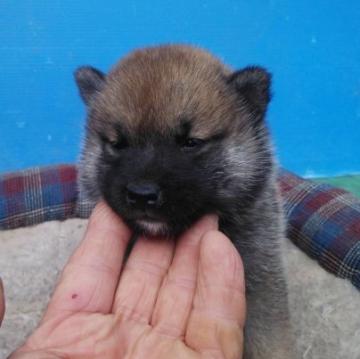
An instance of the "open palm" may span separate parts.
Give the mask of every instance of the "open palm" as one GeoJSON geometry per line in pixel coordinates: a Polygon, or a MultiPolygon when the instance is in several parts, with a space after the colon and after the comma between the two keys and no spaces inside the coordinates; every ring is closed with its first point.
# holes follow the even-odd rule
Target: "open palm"
{"type": "Polygon", "coordinates": [[[124,255],[132,233],[117,215],[112,212],[104,203],[99,203],[91,216],[85,237],[65,268],[41,324],[21,348],[12,355],[11,359],[91,358],[112,359],[126,358],[130,359],[139,358],[241,358],[242,349],[245,302],[242,264],[237,252],[227,237],[217,231],[217,222],[215,216],[205,216],[175,241],[160,238],[148,240],[142,237],[137,241],[128,259],[124,262],[124,255]]]}

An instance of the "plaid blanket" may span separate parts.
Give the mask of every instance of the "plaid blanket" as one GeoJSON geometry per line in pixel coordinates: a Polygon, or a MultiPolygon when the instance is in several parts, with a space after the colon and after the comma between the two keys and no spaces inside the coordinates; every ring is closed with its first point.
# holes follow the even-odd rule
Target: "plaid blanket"
{"type": "MultiPolygon", "coordinates": [[[[340,277],[348,279],[360,290],[360,200],[343,190],[324,184],[319,184],[296,176],[282,169],[279,174],[279,181],[284,201],[284,207],[288,222],[288,236],[295,244],[327,270],[340,277]]],[[[37,168],[0,176],[0,229],[12,229],[32,225],[51,220],[63,220],[74,217],[87,218],[91,211],[91,205],[78,196],[76,181],[76,167],[71,165],[62,165],[53,167],[37,168]]]]}

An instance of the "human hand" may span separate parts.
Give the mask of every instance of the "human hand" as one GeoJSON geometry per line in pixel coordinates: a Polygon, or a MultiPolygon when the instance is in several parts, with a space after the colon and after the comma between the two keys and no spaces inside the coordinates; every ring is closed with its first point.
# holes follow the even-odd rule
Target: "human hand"
{"type": "Polygon", "coordinates": [[[217,230],[217,219],[213,216],[207,216],[201,219],[175,241],[164,239],[150,239],[140,238],[136,243],[126,263],[122,266],[124,255],[131,233],[123,221],[104,204],[100,202],[91,215],[84,239],[67,264],[40,325],[28,339],[25,344],[12,355],[10,359],[111,358],[154,358],[158,359],[179,358],[185,359],[206,358],[240,358],[242,354],[245,302],[242,260],[230,240],[217,230]]]}

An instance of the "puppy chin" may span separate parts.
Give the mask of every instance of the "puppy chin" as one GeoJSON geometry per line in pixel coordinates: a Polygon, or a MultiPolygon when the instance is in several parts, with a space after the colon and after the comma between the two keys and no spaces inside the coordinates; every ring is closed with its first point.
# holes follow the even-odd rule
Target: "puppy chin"
{"type": "Polygon", "coordinates": [[[136,231],[143,235],[151,237],[166,236],[170,236],[170,229],[167,224],[166,222],[157,221],[142,219],[137,219],[139,220],[135,220],[135,223],[136,231]]]}

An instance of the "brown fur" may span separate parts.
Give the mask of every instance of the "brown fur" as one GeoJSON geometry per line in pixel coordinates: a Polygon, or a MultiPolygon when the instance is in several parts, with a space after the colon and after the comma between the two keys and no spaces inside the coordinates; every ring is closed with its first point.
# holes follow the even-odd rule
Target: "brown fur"
{"type": "Polygon", "coordinates": [[[175,47],[160,47],[149,50],[136,51],[116,65],[107,76],[107,85],[98,97],[96,112],[101,114],[101,123],[97,124],[95,119],[92,125],[103,130],[105,124],[107,136],[111,140],[116,140],[116,135],[113,124],[120,122],[126,131],[130,133],[143,133],[157,131],[161,134],[166,134],[177,126],[184,117],[195,120],[191,137],[200,138],[207,138],[225,128],[231,129],[232,115],[236,110],[235,93],[231,93],[224,82],[224,75],[231,73],[222,63],[202,50],[183,46],[175,47]],[[188,113],[183,113],[186,107],[188,113]]]}

